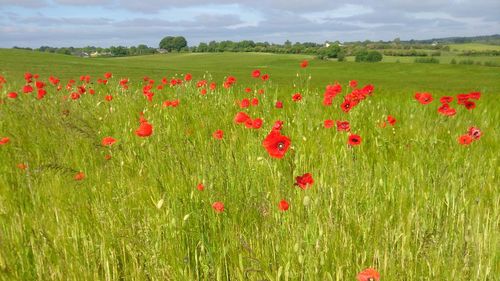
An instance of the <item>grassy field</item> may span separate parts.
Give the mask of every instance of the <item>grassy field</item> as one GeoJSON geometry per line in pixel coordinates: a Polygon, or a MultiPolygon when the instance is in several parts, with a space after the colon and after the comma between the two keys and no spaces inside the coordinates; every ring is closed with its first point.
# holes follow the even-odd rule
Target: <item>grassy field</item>
{"type": "MultiPolygon", "coordinates": [[[[482,64],[489,63],[490,67],[500,67],[500,56],[483,55],[475,55],[467,56],[463,55],[463,52],[468,51],[500,51],[500,45],[492,45],[477,43],[467,43],[465,44],[454,44],[446,45],[450,47],[450,51],[425,49],[418,51],[427,52],[428,56],[424,58],[430,58],[432,53],[439,52],[439,56],[433,57],[438,60],[440,64],[450,64],[453,62],[457,64],[482,64]],[[472,61],[474,63],[469,63],[468,61],[472,61]]],[[[415,63],[415,59],[422,57],[414,56],[389,56],[385,55],[381,61],[385,63],[415,63]]],[[[355,56],[350,56],[345,59],[349,62],[355,62],[355,56]]],[[[382,52],[387,51],[390,49],[385,49],[378,51],[382,52]]],[[[398,51],[396,48],[392,51],[398,51]]]]}
{"type": "Polygon", "coordinates": [[[492,50],[500,51],[500,45],[493,45],[478,43],[465,43],[461,44],[449,44],[450,50],[465,51],[494,51],[492,50]]]}
{"type": "Polygon", "coordinates": [[[23,51],[0,50],[0,73],[7,81],[0,90],[0,139],[7,137],[11,140],[0,146],[0,280],[356,280],[357,273],[370,266],[380,272],[381,280],[497,280],[500,275],[500,226],[499,163],[500,77],[498,68],[472,65],[443,65],[380,63],[368,64],[314,60],[308,56],[257,54],[181,54],[105,59],[88,59],[23,51]],[[291,139],[291,146],[282,159],[271,158],[262,144],[276,120],[284,121],[281,133],[291,139]],[[454,100],[450,105],[458,111],[451,117],[438,114],[439,97],[481,91],[476,109],[468,110],[454,100]],[[358,80],[360,87],[373,83],[375,91],[347,114],[340,109],[350,80],[358,80]],[[47,86],[47,95],[38,101],[36,93],[22,94],[24,72],[38,73],[47,86]],[[349,133],[323,126],[326,119],[350,121],[351,132],[363,139],[359,146],[348,146],[349,133]],[[250,129],[233,121],[238,111],[263,120],[262,129],[250,129]],[[324,88],[338,80],[343,89],[330,106],[322,105],[324,88]],[[480,128],[484,136],[469,145],[460,145],[457,140],[471,125],[480,128]],[[157,89],[163,77],[182,77],[188,72],[193,75],[193,81],[157,89]],[[152,136],[142,138],[136,135],[141,111],[153,128],[152,136]],[[217,89],[201,96],[195,83],[203,79],[216,83],[217,89]],[[151,103],[143,96],[144,75],[155,81],[151,103]],[[311,172],[314,183],[304,190],[295,185],[297,177],[311,172]],[[434,102],[423,106],[413,98],[416,92],[431,92],[434,102]],[[64,88],[59,92],[47,82],[50,75],[59,77],[64,88]],[[259,105],[240,109],[239,100],[257,98],[259,105]],[[268,82],[251,77],[254,68],[270,75],[268,82]],[[84,83],[88,92],[73,100],[70,95],[84,83]],[[230,89],[221,86],[230,74],[238,79],[230,89]],[[114,74],[107,85],[97,83],[107,71],[114,74]],[[102,138],[110,136],[118,141],[111,146],[102,146],[102,138]],[[381,125],[390,114],[396,118],[395,126],[381,125]],[[120,78],[129,78],[129,90],[123,90],[119,85],[120,78]],[[216,212],[212,207],[215,201],[224,203],[224,212],[216,212]],[[163,101],[180,100],[178,107],[163,107],[163,101]],[[277,208],[283,198],[290,204],[287,212],[277,208]],[[219,129],[224,132],[223,139],[215,139],[212,134],[219,129]],[[301,93],[303,98],[296,103],[291,100],[294,93],[301,93]],[[89,84],[79,81],[79,76],[91,75],[89,84]],[[303,59],[310,59],[307,69],[298,66],[303,59]],[[66,91],[66,83],[73,77],[75,85],[66,91]],[[7,97],[12,90],[20,94],[15,100],[7,97]],[[284,105],[281,110],[274,107],[279,99],[284,105]],[[196,189],[202,182],[204,191],[196,189]]]}

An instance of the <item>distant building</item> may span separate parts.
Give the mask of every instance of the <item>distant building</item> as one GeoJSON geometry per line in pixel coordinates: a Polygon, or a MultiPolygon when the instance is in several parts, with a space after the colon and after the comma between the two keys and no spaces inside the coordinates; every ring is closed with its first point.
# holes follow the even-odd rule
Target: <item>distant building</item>
{"type": "Polygon", "coordinates": [[[325,41],[325,42],[324,46],[327,47],[329,47],[333,45],[338,45],[336,46],[342,47],[344,46],[341,42],[337,41],[333,42],[325,41]]]}
{"type": "Polygon", "coordinates": [[[80,51],[75,51],[77,52],[73,52],[72,55],[79,57],[88,58],[91,56],[86,52],[80,51]]]}
{"type": "Polygon", "coordinates": [[[168,51],[164,49],[159,48],[155,50],[157,51],[157,53],[161,54],[168,53],[168,51]]]}

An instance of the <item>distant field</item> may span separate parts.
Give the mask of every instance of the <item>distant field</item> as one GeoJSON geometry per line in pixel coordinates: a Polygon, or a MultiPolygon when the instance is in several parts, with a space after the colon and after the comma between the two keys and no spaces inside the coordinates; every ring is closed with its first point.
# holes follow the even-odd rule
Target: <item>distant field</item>
{"type": "MultiPolygon", "coordinates": [[[[197,77],[209,74],[215,79],[220,80],[229,75],[240,77],[242,83],[253,81],[247,74],[256,67],[271,74],[273,84],[287,89],[293,88],[291,77],[301,71],[296,66],[298,60],[310,59],[312,67],[307,71],[311,76],[310,87],[321,92],[327,84],[337,81],[345,81],[356,79],[363,82],[376,84],[380,88],[397,92],[410,92],[416,89],[445,92],[450,91],[467,91],[473,89],[488,91],[500,91],[500,81],[495,68],[479,66],[445,65],[437,65],[418,64],[410,66],[405,64],[389,63],[356,63],[352,62],[340,63],[332,61],[315,60],[312,56],[298,55],[286,55],[251,53],[225,53],[203,54],[197,53],[158,55],[116,58],[79,58],[70,56],[35,52],[0,49],[1,73],[8,77],[20,77],[27,71],[35,72],[45,75],[56,74],[63,78],[71,78],[78,77],[83,74],[99,75],[110,70],[120,77],[128,77],[135,80],[142,79],[146,74],[157,78],[190,72],[197,77]],[[442,83],[445,79],[446,84],[442,83]]],[[[396,57],[385,57],[384,59],[392,60],[396,57]]],[[[414,61],[414,57],[406,59],[414,61]]]]}
{"type": "Polygon", "coordinates": [[[500,51],[500,45],[493,45],[477,43],[466,43],[462,44],[449,44],[450,50],[465,51],[482,51],[495,50],[500,51]]]}
{"type": "Polygon", "coordinates": [[[309,56],[244,53],[173,54],[136,57],[88,59],[26,51],[0,50],[0,149],[0,280],[319,280],[354,281],[359,272],[371,267],[385,281],[500,280],[500,170],[499,159],[500,81],[499,68],[471,65],[392,63],[359,63],[316,60],[309,56]],[[306,58],[309,66],[299,67],[306,58]]]}

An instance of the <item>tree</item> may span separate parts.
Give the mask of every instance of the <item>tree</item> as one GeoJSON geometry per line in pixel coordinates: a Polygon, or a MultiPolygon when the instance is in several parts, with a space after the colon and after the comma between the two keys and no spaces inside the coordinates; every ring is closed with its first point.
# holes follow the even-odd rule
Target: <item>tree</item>
{"type": "Polygon", "coordinates": [[[356,53],[355,60],[357,62],[376,62],[381,61],[383,56],[382,55],[380,52],[376,51],[369,51],[363,50],[356,53]]]}
{"type": "Polygon", "coordinates": [[[181,36],[175,36],[177,37],[170,36],[168,36],[163,38],[160,42],[159,47],[166,50],[170,52],[175,50],[176,51],[180,51],[184,48],[187,47],[187,42],[185,38],[181,36]]]}

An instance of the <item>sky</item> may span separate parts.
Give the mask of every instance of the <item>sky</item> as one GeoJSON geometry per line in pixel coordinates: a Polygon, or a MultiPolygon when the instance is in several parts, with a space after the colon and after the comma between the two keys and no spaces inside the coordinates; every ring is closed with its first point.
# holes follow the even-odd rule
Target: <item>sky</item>
{"type": "Polygon", "coordinates": [[[49,46],[58,47],[69,46],[80,47],[89,46],[108,47],[113,45],[132,46],[140,44],[156,47],[164,36],[184,36],[191,47],[203,42],[229,40],[235,41],[246,40],[275,43],[282,43],[288,40],[295,42],[306,42],[384,40],[391,40],[398,37],[402,40],[462,36],[490,35],[500,33],[500,0],[380,0],[376,1],[348,0],[245,0],[239,1],[225,0],[65,0],[0,0],[0,47],[32,47],[49,46]]]}

